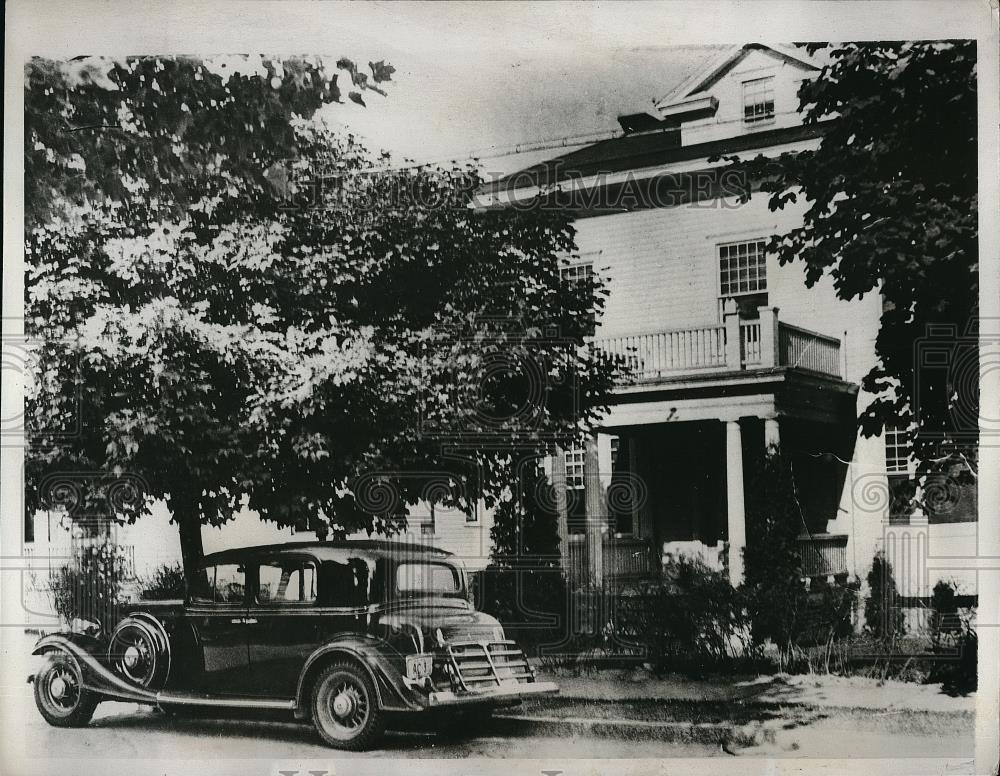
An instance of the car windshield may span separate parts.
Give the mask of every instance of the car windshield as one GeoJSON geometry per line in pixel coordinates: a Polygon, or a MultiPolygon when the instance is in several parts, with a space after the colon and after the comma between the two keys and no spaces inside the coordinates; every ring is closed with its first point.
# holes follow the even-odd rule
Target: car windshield
{"type": "Polygon", "coordinates": [[[452,566],[440,563],[422,562],[405,562],[398,565],[396,571],[396,588],[401,594],[416,595],[426,594],[433,595],[462,595],[462,577],[459,569],[452,566]]]}

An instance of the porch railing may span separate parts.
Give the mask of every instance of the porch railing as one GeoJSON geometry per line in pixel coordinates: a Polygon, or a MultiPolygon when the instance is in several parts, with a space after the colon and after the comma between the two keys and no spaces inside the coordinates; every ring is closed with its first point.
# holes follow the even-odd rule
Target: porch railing
{"type": "Polygon", "coordinates": [[[635,379],[642,381],[665,379],[711,370],[734,371],[782,366],[802,368],[837,377],[841,377],[840,360],[840,342],[837,338],[804,329],[778,321],[776,308],[761,308],[759,319],[742,320],[735,314],[727,315],[724,325],[718,325],[640,333],[597,339],[594,344],[603,352],[622,361],[635,379]]]}
{"type": "MultiPolygon", "coordinates": [[[[651,575],[654,571],[651,557],[649,541],[641,538],[627,537],[616,537],[605,535],[602,543],[604,578],[609,579],[636,579],[651,575]]],[[[571,580],[584,581],[589,576],[588,549],[585,535],[572,533],[568,538],[567,547],[567,574],[571,580]]]]}
{"type": "Polygon", "coordinates": [[[840,376],[840,339],[803,329],[781,322],[778,327],[779,365],[798,367],[836,376],[840,376]]]}
{"type": "Polygon", "coordinates": [[[799,537],[799,550],[803,576],[811,578],[843,575],[848,573],[847,558],[847,549],[848,536],[835,534],[812,534],[814,535],[799,537]]]}

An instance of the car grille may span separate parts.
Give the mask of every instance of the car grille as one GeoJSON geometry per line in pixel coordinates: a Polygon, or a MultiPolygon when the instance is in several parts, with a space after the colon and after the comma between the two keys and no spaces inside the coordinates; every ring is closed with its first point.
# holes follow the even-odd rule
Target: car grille
{"type": "Polygon", "coordinates": [[[449,644],[446,648],[453,675],[462,689],[473,691],[487,691],[492,687],[514,680],[520,683],[533,681],[533,675],[523,651],[512,641],[464,641],[449,644]]]}

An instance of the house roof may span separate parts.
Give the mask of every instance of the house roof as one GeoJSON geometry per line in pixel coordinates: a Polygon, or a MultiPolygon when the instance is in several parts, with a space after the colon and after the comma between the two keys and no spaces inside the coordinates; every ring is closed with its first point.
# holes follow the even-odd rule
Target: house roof
{"type": "Polygon", "coordinates": [[[734,46],[713,58],[654,104],[659,108],[666,106],[702,91],[754,50],[764,50],[769,51],[786,61],[795,63],[808,69],[815,70],[820,69],[819,63],[804,51],[796,47],[776,44],[749,43],[739,46],[734,46]]]}
{"type": "Polygon", "coordinates": [[[596,143],[572,152],[537,164],[485,185],[483,193],[511,192],[521,189],[552,186],[562,181],[577,180],[598,175],[661,166],[700,159],[707,161],[709,157],[805,140],[821,136],[826,131],[827,121],[816,124],[795,126],[756,132],[685,146],[680,145],[680,130],[675,128],[657,132],[628,135],[596,143]]]}

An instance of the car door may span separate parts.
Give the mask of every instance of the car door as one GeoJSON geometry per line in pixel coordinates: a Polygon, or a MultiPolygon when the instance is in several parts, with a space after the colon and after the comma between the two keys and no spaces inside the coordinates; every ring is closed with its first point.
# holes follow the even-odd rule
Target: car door
{"type": "Polygon", "coordinates": [[[310,654],[337,633],[359,631],[360,613],[365,609],[360,601],[347,601],[348,596],[337,595],[337,572],[352,573],[347,559],[340,563],[299,554],[278,553],[261,559],[255,565],[255,591],[249,607],[248,626],[251,672],[256,684],[265,694],[282,698],[294,696],[300,672],[310,654]]]}
{"type": "Polygon", "coordinates": [[[247,626],[247,580],[246,563],[239,561],[215,563],[206,567],[190,597],[187,612],[203,662],[202,689],[215,694],[256,695],[250,675],[247,626]]]}
{"type": "Polygon", "coordinates": [[[247,617],[247,631],[251,672],[255,684],[263,695],[294,698],[299,673],[306,659],[319,643],[321,613],[317,598],[318,565],[314,558],[304,555],[282,553],[258,558],[253,571],[255,582],[247,617]]]}

